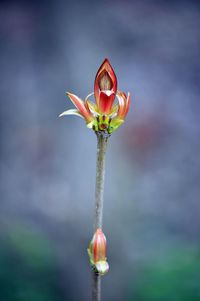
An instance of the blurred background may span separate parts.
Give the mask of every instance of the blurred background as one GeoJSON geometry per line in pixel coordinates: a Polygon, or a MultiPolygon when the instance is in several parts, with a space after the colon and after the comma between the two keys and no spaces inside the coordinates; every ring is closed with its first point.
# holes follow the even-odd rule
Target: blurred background
{"type": "Polygon", "coordinates": [[[64,94],[66,90],[83,97],[92,92],[95,74],[105,57],[109,58],[118,77],[119,89],[132,94],[132,102],[130,112],[124,125],[110,137],[107,156],[104,215],[104,229],[108,243],[107,249],[110,272],[102,279],[102,299],[120,301],[200,301],[200,199],[200,163],[199,86],[200,68],[199,58],[200,48],[200,1],[122,0],[92,1],[37,1],[30,1],[0,1],[0,42],[1,150],[0,253],[0,301],[90,301],[91,288],[90,269],[86,250],[93,233],[94,192],[96,155],[96,138],[93,132],[85,127],[83,120],[77,117],[57,118],[61,112],[73,106],[64,94]]]}

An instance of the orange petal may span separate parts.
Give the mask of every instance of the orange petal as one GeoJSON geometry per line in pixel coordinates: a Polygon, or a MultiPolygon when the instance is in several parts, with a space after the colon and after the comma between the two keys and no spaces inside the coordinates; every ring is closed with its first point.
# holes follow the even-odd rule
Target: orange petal
{"type": "Polygon", "coordinates": [[[92,121],[93,117],[86,107],[85,106],[84,102],[77,96],[71,93],[67,92],[66,94],[77,108],[81,115],[85,118],[86,122],[88,122],[92,121]]]}
{"type": "Polygon", "coordinates": [[[127,98],[126,95],[124,92],[119,91],[117,92],[117,96],[119,103],[119,107],[117,115],[119,118],[124,120],[129,110],[130,104],[130,94],[129,92],[127,98]]]}
{"type": "Polygon", "coordinates": [[[120,119],[124,119],[124,116],[126,108],[126,97],[125,93],[124,93],[120,91],[117,92],[117,96],[119,103],[119,107],[117,115],[120,119]]]}

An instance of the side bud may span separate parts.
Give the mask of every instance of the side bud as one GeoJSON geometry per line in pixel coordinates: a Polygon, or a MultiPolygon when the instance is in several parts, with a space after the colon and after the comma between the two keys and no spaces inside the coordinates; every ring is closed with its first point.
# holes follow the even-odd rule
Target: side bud
{"type": "Polygon", "coordinates": [[[109,269],[109,267],[106,256],[106,238],[103,232],[99,227],[94,234],[89,246],[88,250],[89,260],[90,258],[90,263],[94,269],[97,274],[103,275],[107,273],[109,269]]]}

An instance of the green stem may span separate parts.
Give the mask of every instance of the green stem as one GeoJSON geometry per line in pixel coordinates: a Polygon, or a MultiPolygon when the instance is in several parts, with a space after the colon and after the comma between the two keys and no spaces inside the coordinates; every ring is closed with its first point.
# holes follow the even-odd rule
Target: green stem
{"type": "MultiPolygon", "coordinates": [[[[105,161],[106,149],[108,137],[108,135],[103,132],[97,132],[97,152],[96,173],[96,177],[95,198],[95,207],[94,228],[94,232],[95,232],[97,228],[102,228],[103,212],[104,190],[105,167],[105,161]]],[[[101,299],[101,276],[93,271],[92,272],[92,301],[100,301],[101,299]]]]}

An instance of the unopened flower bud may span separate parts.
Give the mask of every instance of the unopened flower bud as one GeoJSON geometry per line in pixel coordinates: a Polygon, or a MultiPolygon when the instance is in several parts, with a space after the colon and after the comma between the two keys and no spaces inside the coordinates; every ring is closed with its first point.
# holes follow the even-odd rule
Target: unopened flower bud
{"type": "Polygon", "coordinates": [[[106,256],[106,238],[103,232],[99,227],[94,234],[88,249],[88,253],[90,260],[91,265],[92,265],[96,272],[100,274],[101,275],[103,275],[108,272],[109,268],[109,267],[106,256]]]}

